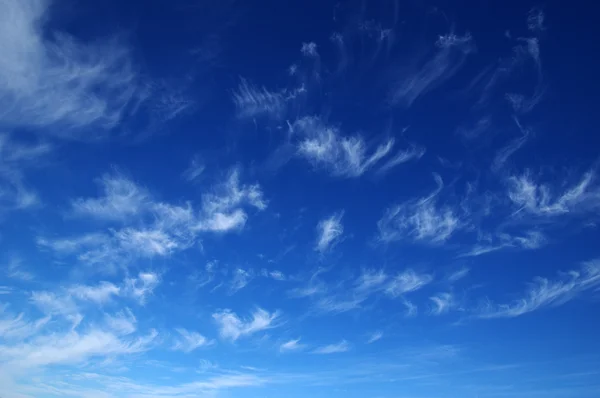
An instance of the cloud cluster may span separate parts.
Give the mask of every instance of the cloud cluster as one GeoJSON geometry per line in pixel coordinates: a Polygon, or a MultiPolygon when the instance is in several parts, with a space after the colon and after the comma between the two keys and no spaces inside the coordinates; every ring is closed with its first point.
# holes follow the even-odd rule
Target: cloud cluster
{"type": "Polygon", "coordinates": [[[162,257],[191,247],[201,233],[225,233],[243,228],[248,218],[245,208],[251,207],[260,211],[265,209],[267,204],[259,184],[245,185],[240,182],[240,171],[234,168],[224,180],[202,195],[201,204],[198,210],[194,209],[191,203],[173,204],[154,199],[148,191],[118,172],[105,175],[101,180],[103,195],[97,198],[82,198],[74,200],[72,204],[72,214],[78,216],[127,224],[119,228],[111,228],[108,232],[85,234],[77,237],[52,239],[45,237],[38,238],[38,244],[64,255],[76,254],[80,261],[91,265],[100,264],[111,270],[111,266],[126,264],[130,259],[141,258],[162,257]],[[137,221],[130,226],[132,219],[137,221]]]}

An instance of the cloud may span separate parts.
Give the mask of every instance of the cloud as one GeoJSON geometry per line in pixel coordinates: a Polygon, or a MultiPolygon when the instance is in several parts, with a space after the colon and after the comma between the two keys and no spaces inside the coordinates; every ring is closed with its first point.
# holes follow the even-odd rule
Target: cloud
{"type": "Polygon", "coordinates": [[[348,342],[345,340],[343,340],[336,344],[333,344],[327,345],[320,347],[316,348],[312,353],[317,354],[330,354],[346,352],[350,350],[350,346],[348,342]]]}
{"type": "Polygon", "coordinates": [[[396,166],[421,157],[424,152],[422,148],[412,146],[406,150],[402,150],[392,154],[395,143],[394,139],[389,139],[371,150],[361,135],[344,136],[338,127],[325,124],[318,116],[306,116],[295,121],[291,126],[292,133],[296,140],[297,154],[308,161],[317,169],[324,169],[334,176],[339,177],[352,178],[359,177],[379,164],[386,158],[389,159],[380,167],[379,172],[385,172],[396,166]]]}
{"type": "Polygon", "coordinates": [[[344,213],[342,212],[338,212],[325,219],[320,221],[317,226],[317,231],[318,235],[315,250],[316,250],[322,253],[333,247],[340,239],[343,233],[344,229],[341,221],[344,213]]]}
{"type": "Polygon", "coordinates": [[[268,207],[259,184],[241,184],[239,169],[232,169],[224,180],[202,194],[200,208],[195,210],[190,202],[174,204],[157,200],[132,181],[120,175],[105,175],[102,180],[104,194],[98,198],[79,199],[73,202],[76,214],[98,220],[125,221],[135,217],[135,227],[129,226],[109,229],[105,234],[87,234],[70,238],[50,239],[46,237],[38,237],[38,245],[46,247],[64,255],[76,255],[81,262],[90,265],[102,265],[96,269],[114,272],[115,268],[125,266],[134,259],[143,258],[164,257],[192,247],[202,233],[225,233],[242,229],[246,223],[248,216],[244,208],[252,207],[260,211],[268,207]]]}
{"type": "Polygon", "coordinates": [[[0,133],[0,212],[7,210],[21,210],[33,207],[40,204],[40,199],[37,194],[26,182],[26,172],[31,169],[39,168],[43,163],[46,157],[51,154],[54,148],[50,144],[40,141],[33,143],[19,140],[8,134],[0,133]]]}
{"type": "Polygon", "coordinates": [[[503,168],[509,157],[513,155],[517,151],[527,142],[530,134],[528,130],[523,128],[518,120],[519,119],[514,118],[516,123],[523,134],[522,136],[511,141],[509,144],[497,151],[497,153],[492,164],[492,170],[497,172],[503,168]]]}
{"type": "Polygon", "coordinates": [[[433,303],[433,307],[431,310],[431,314],[436,315],[440,315],[448,312],[457,305],[454,297],[452,293],[444,292],[446,293],[440,293],[436,295],[430,297],[430,299],[433,303]]]}
{"type": "Polygon", "coordinates": [[[384,283],[388,280],[388,276],[384,270],[363,269],[360,275],[357,279],[355,283],[355,291],[358,293],[368,293],[379,290],[383,287],[384,283]]]}
{"type": "Polygon", "coordinates": [[[412,145],[405,150],[401,150],[399,151],[389,159],[385,161],[383,165],[378,169],[378,173],[384,173],[395,167],[399,165],[413,160],[417,160],[424,156],[425,152],[426,152],[425,148],[416,145],[412,145]]]}
{"type": "Polygon", "coordinates": [[[432,243],[442,243],[446,241],[457,231],[463,227],[463,222],[457,212],[448,206],[438,206],[437,197],[443,186],[441,178],[436,173],[435,178],[438,185],[436,191],[429,196],[418,200],[414,200],[390,207],[385,212],[382,218],[378,221],[379,239],[384,242],[396,241],[408,238],[417,241],[432,243]]]}
{"type": "Polygon", "coordinates": [[[467,277],[470,271],[471,270],[467,267],[463,267],[449,274],[447,278],[448,282],[453,283],[458,281],[467,277]]]}
{"type": "Polygon", "coordinates": [[[22,260],[18,257],[14,256],[11,256],[6,267],[5,273],[8,278],[15,279],[23,281],[30,281],[35,278],[34,274],[25,270],[22,264],[22,260]]]}
{"type": "Polygon", "coordinates": [[[535,33],[538,33],[545,30],[544,21],[545,23],[545,15],[542,9],[537,7],[533,7],[529,12],[527,20],[527,23],[529,30],[535,33]]]}
{"type": "Polygon", "coordinates": [[[119,221],[123,221],[133,216],[139,215],[149,203],[149,194],[134,182],[117,172],[113,174],[104,174],[99,181],[104,195],[98,198],[77,199],[72,202],[73,214],[81,216],[87,216],[103,220],[119,221]]]}
{"type": "Polygon", "coordinates": [[[248,271],[238,268],[233,272],[232,280],[229,285],[229,291],[231,295],[242,289],[254,278],[253,272],[248,271]]]}
{"type": "MultiPolygon", "coordinates": [[[[112,128],[120,121],[128,106],[139,100],[138,79],[129,51],[114,39],[99,41],[80,42],[63,32],[46,32],[44,23],[48,18],[49,1],[26,0],[17,2],[1,2],[0,7],[0,37],[3,56],[0,62],[0,106],[3,110],[2,125],[31,127],[59,125],[63,127],[79,128],[94,125],[100,127],[112,128]]],[[[62,128],[56,130],[58,134],[66,134],[62,128]]]]}
{"type": "Polygon", "coordinates": [[[289,352],[302,350],[306,347],[305,345],[300,343],[300,339],[296,339],[294,340],[290,340],[280,345],[279,350],[281,352],[289,352]]]}
{"type": "Polygon", "coordinates": [[[310,42],[306,43],[302,43],[301,50],[302,55],[309,57],[316,57],[319,55],[317,51],[317,46],[314,42],[310,42]]]}
{"type": "Polygon", "coordinates": [[[68,289],[68,294],[81,300],[90,301],[100,304],[108,302],[115,296],[119,295],[121,291],[119,287],[109,282],[102,282],[96,286],[76,285],[68,289]]]}
{"type": "Polygon", "coordinates": [[[409,107],[419,98],[452,77],[462,67],[467,55],[476,50],[470,35],[459,36],[451,33],[446,35],[440,35],[436,43],[437,51],[433,57],[423,64],[418,66],[412,74],[399,76],[391,92],[391,104],[409,107]]]}
{"type": "Polygon", "coordinates": [[[17,368],[28,369],[53,365],[78,364],[92,358],[116,356],[147,351],[151,346],[157,335],[155,331],[151,331],[148,335],[124,340],[109,332],[98,329],[91,329],[85,332],[81,333],[72,330],[65,333],[55,333],[37,336],[28,342],[9,346],[0,346],[0,357],[6,364],[17,368]]]}
{"type": "Polygon", "coordinates": [[[542,247],[547,241],[546,237],[542,232],[535,230],[530,230],[521,235],[512,235],[505,233],[499,233],[493,238],[488,239],[487,243],[479,243],[477,244],[469,250],[459,255],[462,257],[473,257],[509,248],[530,250],[542,247]]]}
{"type": "Polygon", "coordinates": [[[250,118],[267,115],[276,119],[283,117],[287,108],[285,91],[277,92],[272,92],[263,87],[259,88],[251,84],[242,77],[238,88],[233,94],[233,100],[237,110],[238,117],[243,118],[250,118]]]}
{"type": "Polygon", "coordinates": [[[567,272],[559,274],[557,279],[551,280],[546,278],[538,277],[530,284],[523,298],[514,301],[508,304],[496,304],[488,301],[479,308],[476,315],[481,318],[510,318],[520,316],[533,311],[544,308],[562,305],[574,299],[581,294],[587,291],[600,287],[600,260],[596,259],[584,263],[579,270],[571,270],[567,272]]]}
{"type": "Polygon", "coordinates": [[[368,339],[366,343],[369,344],[371,344],[379,340],[383,337],[383,333],[381,331],[377,331],[373,333],[372,333],[370,337],[368,339]]]}
{"type": "MultiPolygon", "coordinates": [[[[516,209],[514,215],[519,216],[527,215],[541,217],[550,217],[564,215],[569,213],[574,215],[592,212],[600,208],[600,188],[596,181],[595,171],[591,170],[584,174],[576,184],[566,189],[560,190],[534,180],[531,172],[526,170],[525,174],[508,177],[508,197],[516,209]]],[[[558,186],[563,187],[567,185],[565,181],[558,186]]]]}
{"type": "Polygon", "coordinates": [[[188,181],[191,182],[198,180],[200,176],[205,172],[205,166],[199,156],[196,156],[191,159],[189,167],[183,172],[183,178],[188,181]]]}
{"type": "Polygon", "coordinates": [[[417,274],[413,269],[408,269],[403,272],[395,276],[386,286],[385,292],[392,297],[397,297],[420,289],[431,282],[433,280],[433,276],[428,274],[417,274]]]}
{"type": "Polygon", "coordinates": [[[236,341],[238,338],[251,335],[260,331],[267,330],[279,326],[278,320],[281,314],[277,311],[270,313],[264,309],[258,308],[252,314],[251,318],[247,319],[240,318],[234,313],[229,310],[225,310],[221,312],[214,313],[212,316],[219,328],[219,333],[222,339],[227,340],[236,341]]]}
{"type": "Polygon", "coordinates": [[[192,332],[182,328],[179,328],[175,331],[179,334],[179,338],[177,338],[175,343],[171,349],[178,351],[182,351],[186,353],[192,352],[198,348],[212,344],[212,342],[202,335],[196,332],[192,332]]]}
{"type": "Polygon", "coordinates": [[[134,333],[137,329],[137,320],[133,313],[127,308],[123,310],[114,315],[105,314],[105,322],[108,328],[119,335],[128,335],[134,333]]]}
{"type": "Polygon", "coordinates": [[[159,285],[160,281],[159,277],[156,273],[150,272],[140,272],[137,277],[130,277],[125,280],[123,289],[126,294],[135,299],[142,305],[145,304],[149,296],[153,294],[155,288],[159,285]]]}

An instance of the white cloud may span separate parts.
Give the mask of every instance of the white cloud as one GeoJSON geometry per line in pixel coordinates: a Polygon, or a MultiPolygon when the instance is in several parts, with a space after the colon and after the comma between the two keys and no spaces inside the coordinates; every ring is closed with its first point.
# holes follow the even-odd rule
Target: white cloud
{"type": "Polygon", "coordinates": [[[352,136],[344,136],[338,127],[326,124],[317,116],[307,116],[295,121],[291,126],[292,133],[297,140],[297,154],[311,163],[315,168],[328,170],[333,176],[349,178],[358,177],[382,162],[386,157],[391,156],[380,168],[378,172],[385,172],[396,166],[414,159],[419,159],[425,151],[421,148],[412,146],[406,150],[401,150],[396,153],[392,154],[395,143],[394,139],[389,139],[375,148],[370,149],[363,137],[357,134],[352,136]]]}
{"type": "Polygon", "coordinates": [[[418,241],[433,243],[442,243],[446,241],[458,230],[462,228],[463,224],[457,212],[448,206],[441,206],[437,204],[437,197],[443,186],[440,176],[434,175],[438,186],[437,190],[429,196],[418,200],[410,201],[388,208],[378,223],[380,241],[389,242],[409,238],[418,241]]]}
{"type": "Polygon", "coordinates": [[[316,43],[312,42],[303,42],[301,48],[301,53],[305,56],[310,57],[314,57],[318,56],[317,47],[316,43]]]}
{"type": "Polygon", "coordinates": [[[145,336],[124,340],[113,334],[99,329],[91,329],[81,334],[72,330],[65,333],[55,333],[38,336],[25,343],[8,346],[0,346],[0,358],[8,364],[15,367],[27,369],[52,365],[81,363],[89,359],[97,357],[105,357],[142,352],[148,350],[158,334],[154,331],[145,336]]]}
{"type": "Polygon", "coordinates": [[[183,172],[183,178],[190,182],[195,181],[203,174],[205,170],[205,166],[199,156],[192,157],[192,159],[188,168],[183,172]]]}
{"type": "MultiPolygon", "coordinates": [[[[3,54],[0,64],[0,106],[3,110],[2,124],[12,126],[46,126],[58,124],[65,127],[81,127],[91,125],[110,128],[118,123],[128,105],[136,100],[138,81],[128,50],[113,40],[80,42],[63,32],[46,32],[44,24],[47,20],[50,1],[24,0],[24,1],[0,3],[0,37],[3,54]]],[[[65,134],[64,129],[57,129],[57,134],[65,134]]]]}
{"type": "Polygon", "coordinates": [[[545,14],[541,8],[533,7],[529,12],[527,20],[529,30],[533,32],[538,33],[545,30],[544,22],[545,20],[545,14]]]}
{"type": "Polygon", "coordinates": [[[542,247],[547,241],[546,236],[541,232],[537,230],[529,230],[520,235],[512,235],[505,233],[500,233],[492,237],[488,237],[486,242],[477,244],[469,250],[459,255],[462,257],[473,257],[509,248],[530,250],[542,247]]]}
{"type": "Polygon", "coordinates": [[[345,340],[343,340],[339,342],[339,343],[327,345],[320,347],[316,348],[313,352],[315,354],[330,354],[346,352],[350,350],[350,346],[348,342],[345,340]]]}
{"type": "Polygon", "coordinates": [[[529,131],[521,126],[520,122],[516,119],[514,120],[523,134],[522,136],[517,138],[513,140],[504,147],[499,150],[496,155],[492,164],[492,170],[497,172],[502,169],[509,158],[511,156],[523,146],[528,141],[529,135],[529,131]]]}
{"type": "Polygon", "coordinates": [[[102,282],[96,286],[76,285],[68,289],[69,294],[81,300],[94,302],[100,304],[108,302],[111,298],[120,294],[120,288],[112,283],[106,282],[102,282]]]}
{"type": "Polygon", "coordinates": [[[441,35],[436,43],[437,50],[433,58],[421,65],[411,74],[407,76],[403,75],[398,77],[398,83],[394,85],[391,94],[391,100],[393,104],[401,104],[408,107],[420,97],[438,86],[453,76],[461,67],[464,62],[467,55],[475,50],[473,45],[471,35],[459,36],[453,34],[441,35]]]}
{"type": "Polygon", "coordinates": [[[395,276],[386,286],[385,292],[392,297],[397,297],[405,294],[411,292],[418,290],[422,288],[433,280],[433,276],[429,274],[419,274],[412,269],[408,269],[403,272],[395,276]]]}
{"type": "Polygon", "coordinates": [[[458,281],[467,277],[470,271],[471,270],[467,267],[463,267],[453,272],[449,275],[448,274],[447,280],[452,283],[458,281]]]}
{"type": "Polygon", "coordinates": [[[383,337],[383,333],[381,331],[377,331],[373,333],[372,333],[370,337],[368,339],[366,343],[369,344],[371,344],[379,340],[383,337]]]}
{"type": "Polygon", "coordinates": [[[179,328],[175,331],[180,335],[173,346],[173,350],[182,351],[186,353],[192,352],[198,348],[212,344],[208,339],[199,333],[195,332],[192,332],[182,328],[179,328]]]}
{"type": "Polygon", "coordinates": [[[245,118],[250,118],[265,115],[278,119],[284,116],[285,111],[287,107],[285,92],[272,92],[263,87],[259,88],[251,84],[242,77],[238,89],[233,94],[233,99],[236,106],[238,117],[245,118]]]}
{"type": "MultiPolygon", "coordinates": [[[[548,217],[562,215],[569,213],[576,214],[582,214],[592,212],[600,208],[600,188],[597,183],[595,171],[590,170],[584,174],[576,184],[566,189],[558,189],[542,183],[537,182],[529,171],[519,176],[511,176],[508,180],[508,197],[517,208],[514,215],[522,215],[526,214],[535,216],[548,217]]],[[[564,187],[568,184],[564,182],[558,186],[564,187]]]]}
{"type": "Polygon", "coordinates": [[[378,169],[378,173],[384,173],[393,168],[399,165],[413,160],[417,160],[424,156],[425,152],[426,152],[425,148],[416,145],[412,145],[405,150],[400,150],[394,155],[390,159],[386,160],[382,166],[378,169]]]}
{"type": "Polygon", "coordinates": [[[123,221],[130,217],[138,215],[142,212],[149,203],[149,196],[145,189],[141,188],[133,181],[118,173],[111,174],[105,174],[99,181],[104,195],[98,198],[78,199],[72,202],[73,212],[77,215],[90,217],[100,219],[118,221],[123,221]]]}
{"type": "Polygon", "coordinates": [[[152,295],[154,290],[160,282],[159,276],[155,273],[151,272],[140,272],[137,277],[130,277],[125,280],[123,290],[125,294],[130,296],[138,301],[142,306],[146,303],[148,296],[152,295]]]}
{"type": "Polygon", "coordinates": [[[245,208],[253,207],[260,211],[268,207],[259,184],[240,184],[240,170],[234,169],[228,173],[226,180],[216,185],[202,195],[200,210],[195,210],[189,202],[179,204],[157,201],[135,183],[119,175],[113,176],[106,175],[103,180],[105,194],[99,198],[81,199],[74,202],[74,207],[79,215],[85,215],[96,219],[125,221],[135,215],[136,227],[110,228],[106,234],[86,234],[78,237],[55,239],[40,237],[37,241],[38,245],[46,247],[64,255],[76,255],[81,262],[103,271],[113,271],[138,258],[166,257],[176,252],[188,249],[196,243],[200,234],[204,232],[223,233],[242,229],[248,218],[245,208]]]}
{"type": "Polygon", "coordinates": [[[325,219],[320,221],[317,226],[317,231],[318,235],[315,250],[316,250],[322,253],[334,246],[340,239],[344,230],[342,223],[343,212],[337,212],[325,219]]]}
{"type": "Polygon", "coordinates": [[[571,270],[567,272],[559,274],[556,280],[538,277],[530,284],[528,289],[523,297],[508,304],[496,304],[488,301],[478,309],[477,316],[481,318],[507,318],[516,317],[542,308],[562,305],[574,299],[579,295],[589,290],[600,288],[600,260],[596,259],[583,264],[581,268],[577,270],[571,270]]]}
{"type": "Polygon", "coordinates": [[[440,293],[429,298],[433,303],[433,307],[430,312],[434,315],[440,315],[448,312],[457,305],[453,294],[452,293],[444,292],[445,293],[440,293]]]}
{"type": "Polygon", "coordinates": [[[37,168],[41,166],[44,159],[52,152],[53,148],[50,144],[41,141],[33,143],[17,140],[11,135],[0,133],[0,211],[5,209],[16,210],[29,208],[40,204],[40,199],[35,191],[26,184],[26,171],[30,169],[37,168]]]}
{"type": "Polygon", "coordinates": [[[128,335],[134,333],[137,329],[137,320],[133,313],[127,308],[123,310],[114,315],[105,314],[105,322],[108,328],[119,335],[128,335]]]}
{"type": "Polygon", "coordinates": [[[300,343],[300,339],[296,339],[294,340],[290,340],[280,345],[279,350],[281,352],[289,352],[302,350],[306,347],[305,345],[300,343]]]}
{"type": "Polygon", "coordinates": [[[219,328],[219,333],[222,339],[234,341],[243,336],[248,336],[261,331],[277,327],[280,325],[276,322],[281,314],[277,311],[270,313],[264,309],[258,308],[252,314],[251,318],[247,319],[240,318],[234,313],[229,310],[215,313],[212,315],[219,328]]]}
{"type": "Polygon", "coordinates": [[[8,263],[5,267],[6,275],[8,278],[15,279],[23,281],[30,281],[35,278],[34,274],[25,270],[22,264],[22,260],[16,256],[12,256],[8,261],[8,263]]]}
{"type": "Polygon", "coordinates": [[[388,279],[387,275],[383,270],[363,269],[360,275],[355,283],[355,291],[359,293],[368,293],[377,290],[381,289],[384,284],[388,279]]]}
{"type": "Polygon", "coordinates": [[[242,289],[254,278],[253,272],[244,270],[239,268],[237,268],[233,273],[232,279],[229,285],[229,291],[231,295],[242,289]]]}

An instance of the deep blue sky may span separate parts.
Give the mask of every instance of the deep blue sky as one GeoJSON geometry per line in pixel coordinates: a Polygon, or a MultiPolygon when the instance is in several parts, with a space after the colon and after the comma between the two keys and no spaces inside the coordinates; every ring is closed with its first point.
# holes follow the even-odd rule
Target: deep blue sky
{"type": "Polygon", "coordinates": [[[183,1],[0,0],[0,394],[1,398],[49,397],[122,398],[219,397],[379,397],[383,398],[514,397],[590,398],[599,396],[600,216],[599,144],[597,116],[599,84],[597,9],[583,2],[471,1],[183,1]]]}

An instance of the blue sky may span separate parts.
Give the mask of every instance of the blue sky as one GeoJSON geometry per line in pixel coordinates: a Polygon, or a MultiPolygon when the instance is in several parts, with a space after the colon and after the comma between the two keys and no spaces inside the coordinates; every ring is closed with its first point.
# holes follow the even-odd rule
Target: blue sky
{"type": "Polygon", "coordinates": [[[0,397],[5,398],[54,397],[108,398],[259,397],[429,398],[462,397],[600,397],[600,255],[599,251],[600,185],[596,109],[598,102],[596,11],[576,2],[376,1],[174,1],[0,0],[0,397]]]}

